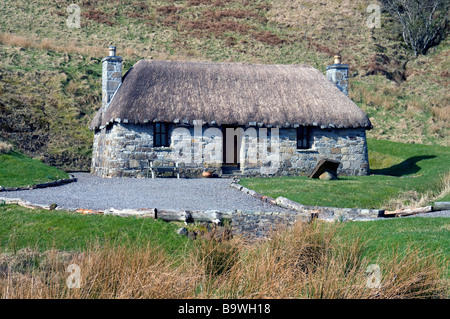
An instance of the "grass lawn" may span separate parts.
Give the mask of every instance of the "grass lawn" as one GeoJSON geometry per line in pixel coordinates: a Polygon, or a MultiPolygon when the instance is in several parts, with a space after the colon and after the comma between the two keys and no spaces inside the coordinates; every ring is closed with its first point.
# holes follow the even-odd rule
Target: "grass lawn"
{"type": "Polygon", "coordinates": [[[145,246],[149,242],[160,245],[170,252],[174,252],[185,244],[186,238],[176,234],[177,225],[158,220],[129,218],[123,218],[115,216],[85,215],[63,211],[32,210],[15,205],[2,205],[0,209],[0,251],[7,252],[13,252],[28,247],[40,251],[44,251],[52,248],[67,251],[84,251],[90,244],[97,243],[102,245],[106,242],[128,243],[145,246]]]}
{"type": "Polygon", "coordinates": [[[31,185],[48,182],[60,179],[69,178],[68,174],[54,167],[49,166],[37,160],[28,157],[16,151],[11,151],[7,153],[0,154],[0,185],[4,187],[15,187],[31,185]]]}
{"type": "MultiPolygon", "coordinates": [[[[185,246],[188,238],[177,235],[175,231],[179,226],[175,223],[168,223],[158,220],[142,218],[127,218],[114,216],[92,215],[84,215],[63,211],[32,210],[15,205],[2,205],[0,209],[0,250],[12,252],[27,247],[43,251],[53,248],[61,250],[74,251],[82,251],[88,247],[90,243],[96,242],[100,244],[113,241],[142,245],[152,242],[170,252],[174,252],[185,246]]],[[[368,253],[388,251],[397,247],[402,250],[411,245],[440,252],[450,257],[450,218],[398,218],[368,222],[355,222],[341,223],[338,228],[337,237],[352,241],[359,237],[363,240],[368,242],[368,253]]]]}
{"type": "Polygon", "coordinates": [[[418,217],[416,218],[404,218],[386,219],[368,222],[352,222],[344,223],[341,228],[338,236],[350,241],[354,240],[358,237],[367,242],[367,254],[389,254],[397,250],[402,251],[409,247],[419,248],[429,252],[436,252],[445,256],[450,261],[450,218],[432,218],[418,217]]]}
{"type": "Polygon", "coordinates": [[[11,265],[14,272],[21,274],[9,280],[0,278],[0,296],[7,298],[29,297],[34,298],[138,298],[254,298],[258,296],[290,298],[428,298],[435,296],[445,299],[448,294],[446,283],[450,255],[449,220],[444,218],[404,218],[366,222],[298,224],[280,238],[251,245],[241,245],[233,240],[218,243],[212,241],[192,240],[176,234],[177,224],[148,219],[123,218],[114,216],[82,215],[61,211],[30,210],[14,205],[0,205],[0,263],[11,265]],[[371,264],[379,265],[383,283],[380,297],[367,287],[366,269],[371,264]],[[78,264],[82,272],[82,289],[64,289],[67,278],[67,263],[78,264]],[[296,276],[304,263],[317,271],[307,272],[302,276],[296,276]],[[60,254],[56,260],[48,249],[58,249],[60,254]],[[216,272],[222,267],[231,267],[226,274],[216,272]],[[66,259],[68,251],[76,259],[66,259]],[[53,278],[51,282],[35,278],[53,278]],[[21,248],[31,248],[32,252],[25,249],[16,254],[21,248]],[[36,281],[41,289],[35,289],[36,281]]]}
{"type": "MultiPolygon", "coordinates": [[[[385,208],[390,199],[396,198],[405,193],[415,196],[428,192],[439,193],[442,187],[442,177],[450,172],[450,148],[436,145],[408,144],[379,140],[368,139],[369,158],[371,169],[371,176],[357,176],[341,177],[337,180],[331,181],[314,180],[306,177],[250,178],[241,179],[241,184],[246,187],[268,196],[275,197],[282,196],[306,205],[313,205],[358,208],[385,208]]],[[[448,199],[448,193],[443,199],[448,199]]]]}

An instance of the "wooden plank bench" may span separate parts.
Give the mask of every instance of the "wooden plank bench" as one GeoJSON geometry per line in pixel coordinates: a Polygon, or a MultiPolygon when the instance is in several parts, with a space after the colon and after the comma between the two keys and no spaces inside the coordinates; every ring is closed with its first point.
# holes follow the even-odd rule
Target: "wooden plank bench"
{"type": "Polygon", "coordinates": [[[155,178],[155,173],[162,172],[172,172],[177,174],[177,178],[179,179],[180,178],[178,161],[177,162],[173,160],[161,159],[157,159],[153,160],[149,160],[149,164],[148,166],[150,173],[151,171],[152,179],[155,178]],[[155,165],[155,161],[157,164],[159,161],[160,165],[155,165]],[[172,164],[173,162],[173,165],[169,165],[172,164]]]}

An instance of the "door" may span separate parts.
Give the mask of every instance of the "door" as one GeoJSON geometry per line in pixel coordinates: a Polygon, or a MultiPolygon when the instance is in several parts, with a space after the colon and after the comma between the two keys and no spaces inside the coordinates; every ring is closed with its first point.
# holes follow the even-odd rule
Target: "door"
{"type": "Polygon", "coordinates": [[[222,126],[223,142],[223,166],[231,168],[239,169],[240,165],[239,166],[240,134],[240,130],[236,130],[237,126],[226,126],[222,126]]]}

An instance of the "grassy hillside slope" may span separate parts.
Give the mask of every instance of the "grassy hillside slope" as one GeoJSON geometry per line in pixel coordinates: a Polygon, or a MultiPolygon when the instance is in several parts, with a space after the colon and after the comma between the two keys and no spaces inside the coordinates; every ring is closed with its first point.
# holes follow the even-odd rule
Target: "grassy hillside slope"
{"type": "Polygon", "coordinates": [[[16,151],[12,150],[6,153],[0,153],[0,185],[3,187],[13,187],[28,186],[55,181],[56,180],[69,178],[68,174],[54,167],[49,166],[37,160],[28,157],[16,151]]]}
{"type": "Polygon", "coordinates": [[[100,105],[101,58],[106,55],[108,44],[117,46],[119,55],[125,58],[124,72],[141,58],[225,61],[276,64],[306,63],[324,72],[336,52],[341,51],[344,63],[351,64],[350,96],[369,116],[374,126],[368,137],[411,143],[450,145],[450,94],[448,89],[450,43],[447,39],[424,56],[417,58],[403,44],[398,25],[382,12],[382,28],[369,29],[366,24],[370,14],[365,11],[370,2],[362,0],[322,1],[265,0],[245,1],[223,0],[148,1],[138,0],[84,0],[78,2],[81,10],[81,28],[69,28],[65,22],[68,16],[67,7],[73,1],[18,0],[14,1],[0,0],[0,43],[0,137],[8,140],[27,153],[39,158],[50,164],[69,169],[88,169],[90,165],[92,134],[86,127],[100,105]]]}

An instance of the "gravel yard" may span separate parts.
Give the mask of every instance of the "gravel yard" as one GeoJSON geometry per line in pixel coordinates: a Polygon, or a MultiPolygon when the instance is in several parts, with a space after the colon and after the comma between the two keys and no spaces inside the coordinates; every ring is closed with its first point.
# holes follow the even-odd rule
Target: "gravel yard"
{"type": "Polygon", "coordinates": [[[70,209],[85,208],[103,210],[113,207],[117,209],[138,208],[183,209],[192,210],[232,210],[236,209],[258,211],[284,211],[284,209],[274,205],[270,205],[230,187],[231,179],[184,179],[168,178],[146,179],[120,178],[101,178],[88,173],[74,173],[78,181],[61,186],[19,191],[1,192],[0,197],[19,198],[37,204],[50,204],[55,203],[60,207],[70,209]]]}
{"type": "MultiPolygon", "coordinates": [[[[101,178],[88,173],[74,173],[78,181],[61,186],[17,191],[0,192],[0,197],[19,198],[32,203],[49,205],[55,203],[61,208],[71,209],[86,208],[84,209],[104,210],[110,208],[120,209],[147,208],[196,210],[239,210],[275,212],[276,211],[288,211],[278,206],[265,203],[234,188],[230,187],[231,179],[184,179],[168,178],[146,179],[122,178],[101,178]]],[[[450,211],[442,211],[415,215],[406,217],[450,217],[450,211]]]]}

